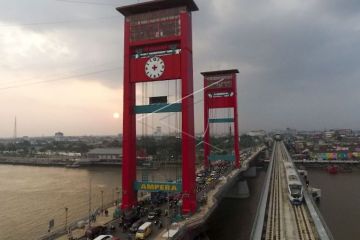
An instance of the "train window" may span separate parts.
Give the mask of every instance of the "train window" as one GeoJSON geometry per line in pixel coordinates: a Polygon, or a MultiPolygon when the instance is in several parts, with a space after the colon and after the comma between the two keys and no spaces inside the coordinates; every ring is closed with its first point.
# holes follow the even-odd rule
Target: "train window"
{"type": "Polygon", "coordinates": [[[291,194],[292,195],[300,195],[302,190],[302,186],[297,184],[293,184],[289,185],[289,186],[291,194]]]}
{"type": "Polygon", "coordinates": [[[288,181],[294,181],[298,180],[296,175],[289,175],[288,179],[290,180],[288,181]]]}

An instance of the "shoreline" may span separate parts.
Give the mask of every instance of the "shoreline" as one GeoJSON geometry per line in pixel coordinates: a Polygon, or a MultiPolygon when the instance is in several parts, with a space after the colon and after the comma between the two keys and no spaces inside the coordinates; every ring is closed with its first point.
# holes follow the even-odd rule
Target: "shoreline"
{"type": "MultiPolygon", "coordinates": [[[[59,167],[73,169],[78,169],[96,167],[122,167],[122,163],[120,162],[93,161],[88,159],[84,161],[78,161],[67,159],[62,159],[40,158],[32,158],[14,157],[8,158],[4,157],[0,157],[0,165],[28,166],[41,167],[59,167]]],[[[181,166],[181,162],[155,162],[153,166],[146,166],[138,165],[136,169],[152,169],[156,170],[163,166],[170,167],[176,167],[181,166]]]]}

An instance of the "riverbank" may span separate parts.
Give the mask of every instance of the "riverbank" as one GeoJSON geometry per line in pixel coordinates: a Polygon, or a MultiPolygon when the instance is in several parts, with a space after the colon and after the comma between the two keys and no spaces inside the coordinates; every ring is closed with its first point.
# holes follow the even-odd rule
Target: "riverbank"
{"type": "MultiPolygon", "coordinates": [[[[48,167],[63,167],[70,168],[93,167],[104,167],[108,166],[111,167],[118,166],[122,167],[122,162],[109,160],[98,160],[83,158],[82,159],[76,158],[52,157],[47,158],[41,157],[16,157],[0,156],[0,164],[13,165],[33,166],[48,167]]],[[[173,161],[169,162],[165,161],[157,161],[150,165],[138,165],[138,169],[157,169],[162,166],[171,167],[181,166],[181,161],[173,161]]]]}
{"type": "MultiPolygon", "coordinates": [[[[83,238],[85,234],[86,226],[88,223],[88,216],[85,217],[77,220],[67,225],[68,226],[61,227],[39,238],[39,240],[46,240],[50,239],[63,240],[68,240],[70,235],[71,236],[75,239],[79,239],[83,238]],[[67,229],[70,229],[70,233],[67,233],[67,229]]],[[[96,220],[91,223],[91,226],[102,226],[112,221],[113,221],[113,215],[115,211],[116,207],[113,202],[110,203],[105,205],[104,208],[104,213],[106,209],[108,213],[107,215],[103,214],[100,214],[100,209],[96,210],[99,214],[96,215],[96,220]]]]}
{"type": "Polygon", "coordinates": [[[73,159],[67,159],[59,157],[48,158],[44,158],[24,157],[11,157],[3,156],[1,157],[0,158],[0,164],[16,165],[35,166],[63,166],[63,167],[69,164],[72,164],[76,161],[73,159]]]}

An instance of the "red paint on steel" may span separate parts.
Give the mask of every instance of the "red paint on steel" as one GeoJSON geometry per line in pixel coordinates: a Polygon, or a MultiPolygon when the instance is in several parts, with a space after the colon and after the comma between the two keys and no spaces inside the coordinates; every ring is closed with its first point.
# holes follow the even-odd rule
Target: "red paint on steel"
{"type": "Polygon", "coordinates": [[[123,113],[123,144],[122,181],[122,208],[127,209],[137,204],[137,194],[133,186],[136,179],[136,116],[134,113],[133,108],[135,104],[135,84],[132,84],[130,78],[130,60],[129,35],[130,27],[128,22],[125,22],[124,29],[125,29],[124,38],[124,74],[123,113]]]}
{"type": "Polygon", "coordinates": [[[233,80],[234,94],[234,102],[233,100],[234,108],[233,106],[234,112],[234,141],[235,159],[235,166],[236,168],[240,168],[240,156],[239,137],[239,131],[238,126],[239,122],[238,117],[238,111],[237,94],[237,90],[236,73],[233,73],[233,77],[234,81],[233,80]]]}
{"type": "Polygon", "coordinates": [[[208,158],[210,154],[210,133],[209,114],[209,110],[210,108],[209,103],[206,99],[208,98],[206,89],[204,92],[204,129],[205,129],[203,142],[204,150],[204,168],[207,169],[209,168],[209,160],[208,158]]]}
{"type": "Polygon", "coordinates": [[[210,142],[209,112],[211,109],[222,108],[232,108],[234,117],[234,146],[235,162],[234,164],[236,168],[240,168],[240,159],[238,119],[237,89],[237,84],[236,84],[238,69],[231,69],[229,70],[225,70],[208,72],[204,72],[200,73],[204,76],[204,87],[207,87],[204,91],[204,127],[205,131],[204,136],[204,166],[206,169],[209,168],[209,156],[211,151],[210,142]]]}
{"type": "Polygon", "coordinates": [[[183,198],[183,204],[182,209],[184,213],[194,213],[196,210],[196,196],[195,167],[195,162],[194,117],[194,96],[192,95],[193,91],[193,70],[192,47],[192,28],[191,15],[187,12],[182,12],[181,17],[182,28],[181,35],[182,35],[181,46],[182,51],[181,56],[182,98],[183,98],[182,105],[182,176],[183,198]]]}
{"type": "Polygon", "coordinates": [[[117,8],[117,10],[125,16],[124,53],[124,99],[123,122],[123,156],[122,179],[122,209],[128,209],[137,204],[137,193],[134,189],[134,184],[136,180],[136,121],[134,109],[135,103],[135,87],[137,82],[145,82],[181,79],[182,111],[182,196],[184,213],[194,213],[196,209],[195,157],[194,124],[194,109],[193,84],[192,36],[192,30],[191,11],[199,10],[193,0],[155,0],[149,2],[117,8]],[[165,64],[165,71],[154,79],[150,79],[144,72],[146,61],[151,57],[159,57],[165,64]]]}

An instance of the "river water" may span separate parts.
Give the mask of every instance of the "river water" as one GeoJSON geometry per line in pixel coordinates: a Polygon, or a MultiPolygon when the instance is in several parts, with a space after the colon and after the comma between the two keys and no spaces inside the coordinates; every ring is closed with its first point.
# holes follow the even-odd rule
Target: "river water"
{"type": "MultiPolygon", "coordinates": [[[[103,202],[108,203],[114,200],[119,196],[116,192],[116,188],[121,186],[121,168],[117,167],[97,167],[85,169],[81,168],[75,169],[52,167],[43,167],[0,165],[0,240],[4,239],[31,240],[43,235],[47,233],[49,219],[55,219],[55,227],[65,226],[65,207],[68,207],[68,222],[87,216],[89,211],[89,187],[91,181],[91,203],[92,209],[100,208],[101,204],[101,190],[103,190],[103,202]]],[[[174,179],[181,169],[175,168],[148,171],[148,180],[167,180],[174,179]]],[[[142,171],[138,170],[138,179],[142,178],[142,171]]]]}
{"type": "Polygon", "coordinates": [[[335,239],[357,240],[360,239],[360,229],[359,225],[360,219],[360,169],[353,169],[353,173],[339,173],[333,176],[322,169],[308,169],[308,176],[311,186],[320,188],[322,192],[322,196],[320,204],[318,206],[323,216],[335,239]]]}
{"type": "MultiPolygon", "coordinates": [[[[48,222],[53,217],[56,227],[64,226],[65,216],[65,207],[68,207],[69,222],[87,216],[89,207],[89,194],[90,178],[92,193],[91,202],[92,210],[101,206],[101,190],[104,191],[104,203],[109,202],[117,198],[116,187],[121,187],[121,169],[117,167],[113,168],[107,167],[101,168],[73,169],[50,167],[40,167],[0,165],[0,240],[5,239],[36,239],[47,232],[48,222]]],[[[351,240],[359,239],[360,233],[359,223],[360,217],[360,192],[359,188],[360,178],[360,170],[356,169],[351,173],[342,173],[335,175],[330,175],[326,171],[318,169],[308,169],[310,185],[321,188],[322,192],[322,199],[319,207],[335,238],[351,240]]],[[[210,239],[248,239],[250,233],[265,175],[265,171],[260,171],[259,176],[248,181],[251,194],[250,198],[241,200],[235,199],[226,199],[222,201],[208,223],[209,231],[207,232],[210,239]]],[[[154,171],[148,171],[149,180],[166,180],[175,179],[180,172],[180,168],[168,168],[154,171]]],[[[142,179],[142,172],[138,170],[138,178],[142,179]]]]}
{"type": "Polygon", "coordinates": [[[260,197],[266,173],[265,170],[257,169],[257,178],[251,178],[247,179],[249,189],[250,193],[250,197],[245,199],[236,199],[224,198],[220,203],[213,215],[211,216],[207,225],[207,235],[210,240],[248,240],[250,237],[253,222],[255,218],[260,197]]]}

